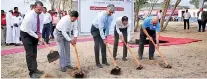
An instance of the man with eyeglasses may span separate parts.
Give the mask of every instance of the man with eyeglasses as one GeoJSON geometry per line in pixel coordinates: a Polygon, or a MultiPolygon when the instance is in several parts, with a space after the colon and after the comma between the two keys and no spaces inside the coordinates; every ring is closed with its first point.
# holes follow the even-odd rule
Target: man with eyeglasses
{"type": "Polygon", "coordinates": [[[149,38],[149,58],[150,60],[154,60],[153,56],[154,58],[155,47],[151,41],[150,40],[153,40],[156,44],[156,46],[159,50],[159,42],[160,32],[160,28],[159,17],[157,16],[148,16],[150,17],[146,17],[144,20],[144,22],[141,29],[140,30],[140,36],[139,47],[138,56],[139,54],[139,59],[141,60],[143,55],[144,45],[147,37],[148,38],[149,38]]]}
{"type": "Polygon", "coordinates": [[[91,31],[92,37],[93,35],[94,43],[95,43],[94,48],[95,56],[96,66],[100,68],[104,68],[103,67],[100,63],[99,58],[99,48],[101,48],[102,58],[102,64],[104,64],[108,66],[110,65],[107,63],[106,52],[106,46],[105,44],[107,43],[107,39],[106,39],[109,34],[109,32],[112,20],[113,20],[113,18],[112,14],[114,13],[115,7],[113,4],[110,4],[108,5],[106,10],[99,13],[94,20],[92,24],[91,31]],[[100,46],[102,47],[99,47],[100,46]]]}

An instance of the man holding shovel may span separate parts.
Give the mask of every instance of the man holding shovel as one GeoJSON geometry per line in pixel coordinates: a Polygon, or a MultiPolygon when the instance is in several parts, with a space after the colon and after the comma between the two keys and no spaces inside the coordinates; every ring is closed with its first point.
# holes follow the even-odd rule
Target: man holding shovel
{"type": "MultiPolygon", "coordinates": [[[[117,55],[117,50],[118,46],[119,36],[122,40],[123,38],[126,43],[127,41],[127,34],[129,25],[128,24],[128,17],[127,16],[124,16],[120,17],[117,19],[114,31],[114,39],[115,37],[113,52],[113,56],[115,60],[117,55]]],[[[122,59],[123,61],[127,61],[126,56],[127,58],[127,49],[126,45],[124,45],[123,52],[123,58],[122,59]]]]}
{"type": "Polygon", "coordinates": [[[75,45],[77,40],[78,32],[78,28],[77,19],[79,15],[77,11],[72,11],[68,14],[70,15],[67,15],[61,18],[61,20],[57,23],[56,28],[53,33],[57,43],[58,49],[59,54],[60,52],[60,60],[59,62],[61,69],[62,72],[66,72],[67,68],[72,69],[73,67],[71,66],[70,55],[70,42],[73,45],[75,45]],[[71,32],[72,30],[73,32],[74,36],[72,39],[71,32]]]}
{"type": "Polygon", "coordinates": [[[106,11],[104,11],[100,12],[94,20],[92,24],[91,31],[92,37],[93,35],[94,43],[95,43],[94,48],[95,56],[96,66],[100,68],[104,68],[103,67],[100,63],[99,58],[99,51],[100,47],[98,46],[101,46],[102,60],[102,64],[104,64],[108,66],[110,65],[107,63],[106,52],[106,45],[105,45],[107,42],[107,37],[109,34],[109,32],[112,20],[113,20],[113,18],[112,14],[114,13],[115,7],[113,4],[109,4],[107,7],[106,11]]]}
{"type": "Polygon", "coordinates": [[[26,53],[26,59],[27,65],[29,72],[30,77],[33,78],[39,78],[44,72],[37,69],[37,62],[36,57],[37,59],[37,45],[39,40],[41,40],[41,37],[40,30],[43,25],[43,21],[44,17],[42,16],[41,15],[43,7],[43,3],[39,1],[36,1],[34,5],[34,10],[31,11],[27,14],[26,15],[22,22],[21,26],[20,27],[20,34],[26,53]]]}
{"type": "Polygon", "coordinates": [[[141,60],[143,55],[144,45],[147,37],[148,39],[149,37],[149,58],[150,60],[154,60],[154,57],[155,47],[151,41],[152,40],[155,42],[156,39],[156,46],[159,50],[159,45],[160,29],[160,25],[158,16],[148,16],[150,17],[146,17],[144,20],[144,22],[140,31],[140,36],[139,49],[138,53],[139,55],[139,59],[141,60]]]}

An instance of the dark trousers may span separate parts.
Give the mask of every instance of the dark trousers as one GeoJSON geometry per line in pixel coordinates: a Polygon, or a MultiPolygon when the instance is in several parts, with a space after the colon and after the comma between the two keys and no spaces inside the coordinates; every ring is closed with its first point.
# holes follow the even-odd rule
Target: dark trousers
{"type": "Polygon", "coordinates": [[[37,59],[36,61],[37,55],[37,49],[38,39],[35,38],[29,35],[28,33],[21,31],[20,34],[23,44],[24,47],[26,52],[26,60],[30,76],[37,70],[37,59]]]}
{"type": "Polygon", "coordinates": [[[54,33],[55,26],[52,26],[51,37],[54,38],[53,31],[54,33]]]}
{"type": "Polygon", "coordinates": [[[44,24],[42,31],[42,37],[46,43],[49,43],[50,28],[52,27],[50,27],[50,23],[46,23],[48,24],[44,24]]]}
{"type": "Polygon", "coordinates": [[[189,19],[184,19],[184,29],[186,29],[186,22],[187,24],[188,30],[190,28],[189,25],[189,19]]]}
{"type": "MultiPolygon", "coordinates": [[[[113,57],[116,57],[117,55],[117,51],[119,39],[119,35],[116,30],[116,26],[115,25],[114,32],[114,36],[115,38],[113,50],[113,57]]],[[[124,40],[127,44],[127,28],[125,28],[121,29],[123,28],[118,29],[122,32],[124,39],[124,40]]],[[[125,44],[124,43],[123,50],[123,58],[127,57],[127,48],[125,44]]]]}
{"type": "MultiPolygon", "coordinates": [[[[143,31],[142,27],[140,30],[140,35],[139,48],[139,52],[138,50],[139,57],[142,57],[143,56],[144,46],[146,40],[146,36],[147,37],[143,31]]],[[[155,48],[152,42],[150,40],[149,42],[149,58],[154,56],[155,48]]],[[[156,38],[156,32],[153,30],[148,29],[150,28],[146,28],[146,29],[148,33],[153,39],[154,43],[156,40],[155,41],[156,38]]]]}
{"type": "Polygon", "coordinates": [[[94,47],[95,57],[96,64],[100,64],[99,57],[99,51],[101,47],[102,60],[102,64],[103,63],[107,62],[106,55],[106,46],[103,41],[103,40],[100,35],[99,29],[98,29],[92,25],[91,29],[91,33],[93,37],[95,45],[94,43],[94,47]]]}
{"type": "Polygon", "coordinates": [[[205,31],[206,23],[205,21],[198,20],[199,29],[198,30],[200,33],[202,27],[202,29],[203,33],[205,31]]]}

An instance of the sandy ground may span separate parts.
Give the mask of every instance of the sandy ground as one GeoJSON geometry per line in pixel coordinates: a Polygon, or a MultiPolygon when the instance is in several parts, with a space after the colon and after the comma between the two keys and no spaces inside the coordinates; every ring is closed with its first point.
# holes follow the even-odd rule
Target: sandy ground
{"type": "MultiPolygon", "coordinates": [[[[178,78],[182,77],[187,78],[203,78],[207,77],[207,47],[206,49],[207,43],[207,32],[197,32],[197,23],[191,23],[191,29],[189,30],[183,30],[183,23],[170,23],[168,29],[167,27],[167,31],[161,33],[162,36],[176,37],[185,38],[189,38],[200,39],[203,41],[180,45],[164,46],[160,47],[160,49],[168,62],[174,68],[170,69],[161,68],[158,63],[161,62],[161,57],[159,57],[157,52],[155,52],[155,60],[149,60],[148,57],[148,47],[145,47],[144,56],[143,60],[140,61],[144,67],[144,69],[140,70],[135,69],[137,66],[134,61],[130,53],[128,53],[128,61],[122,61],[121,59],[123,54],[122,53],[122,47],[119,47],[118,51],[117,62],[119,66],[122,70],[122,74],[118,76],[111,75],[110,72],[113,67],[114,69],[114,66],[111,61],[109,56],[109,54],[107,58],[110,65],[111,66],[105,66],[104,64],[104,68],[97,68],[95,65],[95,61],[93,49],[93,45],[94,45],[93,41],[77,43],[77,46],[81,63],[81,66],[83,70],[87,70],[88,71],[87,76],[89,78],[149,78],[153,77],[158,78],[178,78]]],[[[21,53],[19,53],[10,55],[6,55],[1,58],[1,74],[2,78],[28,78],[28,72],[26,64],[25,56],[25,52],[21,53]]],[[[46,55],[50,52],[46,49],[40,49],[42,50],[38,50],[38,54],[37,58],[38,64],[38,69],[43,70],[53,76],[57,78],[70,78],[70,72],[73,70],[67,70],[67,72],[62,72],[60,71],[59,60],[54,63],[51,64],[47,62],[46,55]]],[[[73,47],[71,47],[71,58],[72,66],[76,66],[76,62],[75,55],[73,47]]],[[[138,48],[133,48],[132,51],[137,55],[138,48]]],[[[53,49],[57,50],[57,49],[56,45],[53,49]]],[[[112,45],[110,45],[111,51],[112,49],[112,45]]],[[[139,35],[139,33],[135,34],[139,35]]]]}

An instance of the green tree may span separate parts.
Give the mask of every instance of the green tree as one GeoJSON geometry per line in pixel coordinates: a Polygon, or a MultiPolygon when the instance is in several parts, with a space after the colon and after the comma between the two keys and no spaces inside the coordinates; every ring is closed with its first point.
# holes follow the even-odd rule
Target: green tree
{"type": "Polygon", "coordinates": [[[136,32],[138,30],[139,22],[138,16],[140,8],[141,9],[142,8],[144,4],[149,3],[147,1],[149,0],[135,0],[134,6],[135,4],[134,10],[135,8],[134,12],[135,10],[135,14],[134,18],[135,16],[134,21],[134,25],[135,23],[134,28],[135,26],[134,31],[136,32]]]}
{"type": "Polygon", "coordinates": [[[191,4],[195,6],[197,8],[199,8],[198,4],[199,6],[199,0],[191,0],[190,3],[191,4]]]}

